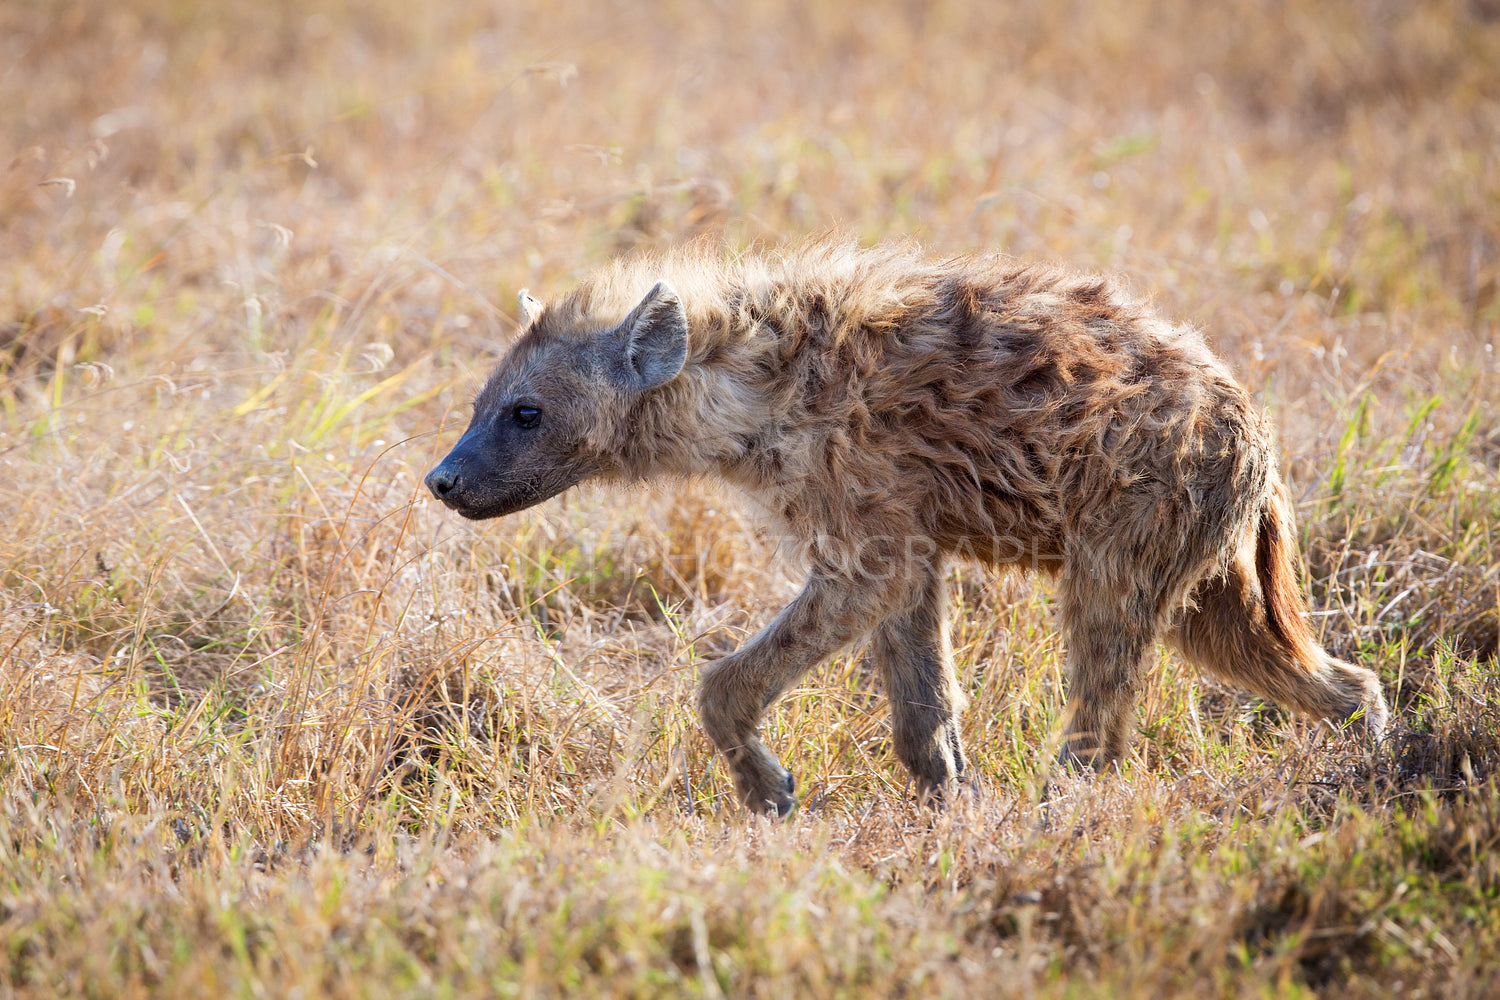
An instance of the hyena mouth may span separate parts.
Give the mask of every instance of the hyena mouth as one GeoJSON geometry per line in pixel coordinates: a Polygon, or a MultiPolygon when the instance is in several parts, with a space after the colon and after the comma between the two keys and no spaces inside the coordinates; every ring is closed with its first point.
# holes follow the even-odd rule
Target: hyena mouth
{"type": "Polygon", "coordinates": [[[448,506],[462,517],[469,520],[484,520],[499,516],[506,512],[497,513],[493,513],[487,510],[459,506],[449,503],[448,506]]]}
{"type": "Polygon", "coordinates": [[[440,498],[442,503],[465,519],[477,521],[498,518],[527,509],[561,492],[565,486],[556,490],[538,492],[494,502],[467,503],[451,498],[440,498]]]}
{"type": "Polygon", "coordinates": [[[487,506],[474,504],[461,499],[449,496],[450,497],[435,497],[443,506],[467,519],[477,520],[495,516],[487,506]]]}
{"type": "Polygon", "coordinates": [[[449,498],[443,498],[439,501],[450,510],[469,520],[481,520],[498,516],[493,506],[475,505],[449,498]]]}

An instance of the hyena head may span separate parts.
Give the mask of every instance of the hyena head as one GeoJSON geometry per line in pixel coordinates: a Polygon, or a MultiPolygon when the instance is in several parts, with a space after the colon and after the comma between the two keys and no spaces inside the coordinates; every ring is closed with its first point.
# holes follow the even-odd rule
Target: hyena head
{"type": "Polygon", "coordinates": [[[449,454],[427,475],[425,483],[434,496],[467,519],[495,518],[533,506],[589,478],[619,472],[618,443],[629,430],[630,416],[644,395],[671,382],[682,370],[687,354],[687,318],[681,301],[670,285],[659,281],[621,323],[612,326],[552,313],[522,291],[521,310],[526,324],[522,336],[498,364],[476,399],[471,424],[449,454]]]}

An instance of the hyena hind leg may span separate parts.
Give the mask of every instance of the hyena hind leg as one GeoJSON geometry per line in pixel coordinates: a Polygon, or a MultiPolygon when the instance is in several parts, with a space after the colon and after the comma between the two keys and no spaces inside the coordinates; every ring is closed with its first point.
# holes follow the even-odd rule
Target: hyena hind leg
{"type": "Polygon", "coordinates": [[[1385,730],[1390,715],[1378,678],[1372,670],[1334,658],[1318,647],[1309,634],[1291,642],[1276,633],[1268,619],[1262,595],[1248,565],[1235,564],[1225,576],[1203,582],[1193,593],[1193,606],[1167,636],[1168,641],[1194,665],[1234,685],[1243,687],[1307,716],[1351,727],[1371,738],[1378,738],[1385,730]]]}
{"type": "Polygon", "coordinates": [[[920,801],[940,805],[949,781],[962,777],[966,770],[957,717],[964,700],[954,671],[942,569],[935,565],[915,587],[912,606],[879,624],[873,633],[870,654],[880,672],[890,703],[895,754],[914,776],[920,801]]]}
{"type": "Polygon", "coordinates": [[[1157,616],[1145,601],[1134,602],[1140,609],[1135,613],[1120,614],[1111,601],[1089,602],[1065,593],[1061,610],[1070,688],[1065,736],[1059,757],[1064,766],[1084,765],[1099,770],[1121,759],[1127,751],[1134,722],[1134,710],[1147,657],[1153,648],[1157,616]]]}

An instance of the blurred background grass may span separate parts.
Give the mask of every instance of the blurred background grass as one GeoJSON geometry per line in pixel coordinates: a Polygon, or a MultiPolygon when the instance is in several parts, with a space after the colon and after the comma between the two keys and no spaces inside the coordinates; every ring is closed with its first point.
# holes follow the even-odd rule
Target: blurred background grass
{"type": "Polygon", "coordinates": [[[1493,4],[1234,0],[1219,4],[531,4],[19,2],[0,6],[0,804],[0,984],[23,995],[239,992],[776,995],[1017,990],[1058,993],[1491,993],[1497,832],[1497,321],[1500,317],[1500,9],[1493,4]],[[1197,323],[1276,419],[1301,519],[1317,625],[1328,646],[1379,668],[1399,711],[1394,736],[1373,755],[1162,659],[1126,776],[1039,795],[1064,694],[1046,588],[959,570],[956,639],[982,795],[937,819],[918,812],[888,751],[885,713],[857,654],[810,678],[767,722],[806,791],[804,811],[783,828],[745,822],[690,712],[699,653],[733,645],[776,610],[797,582],[735,499],[704,483],[618,495],[584,490],[503,521],[469,526],[424,502],[418,480],[466,421],[468,397],[512,332],[516,289],[554,296],[613,254],[703,237],[737,251],[831,229],[868,241],[915,237],[936,253],[995,251],[1122,273],[1165,312],[1197,323]]]}

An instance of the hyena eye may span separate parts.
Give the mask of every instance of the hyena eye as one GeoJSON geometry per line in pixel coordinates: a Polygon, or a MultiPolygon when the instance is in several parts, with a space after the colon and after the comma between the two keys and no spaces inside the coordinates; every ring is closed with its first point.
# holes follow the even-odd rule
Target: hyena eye
{"type": "Polygon", "coordinates": [[[541,416],[541,411],[535,407],[524,405],[517,405],[514,410],[512,415],[515,422],[523,428],[533,428],[539,423],[541,416]]]}

